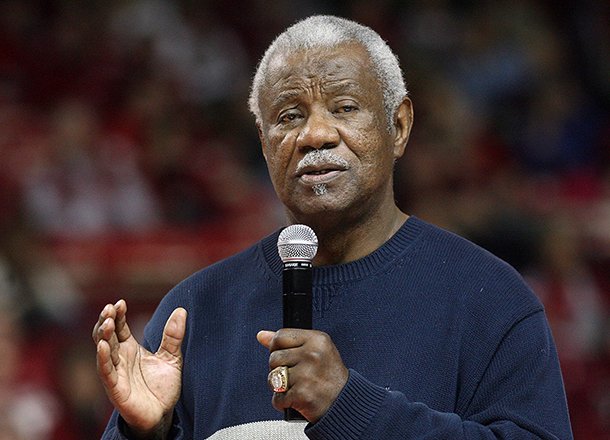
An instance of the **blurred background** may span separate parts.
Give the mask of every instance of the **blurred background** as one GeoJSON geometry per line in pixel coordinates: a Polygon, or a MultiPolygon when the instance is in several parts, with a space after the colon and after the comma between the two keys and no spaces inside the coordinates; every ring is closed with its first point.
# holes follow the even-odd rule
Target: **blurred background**
{"type": "Polygon", "coordinates": [[[472,1],[330,1],[269,2],[261,0],[236,2],[142,0],[4,0],[0,2],[0,396],[0,440],[97,439],[111,410],[96,378],[91,330],[103,305],[126,297],[132,327],[137,335],[167,289],[192,272],[241,249],[282,225],[283,213],[268,180],[253,121],[246,104],[250,79],[258,59],[276,34],[298,19],[314,13],[332,13],[355,19],[376,29],[400,57],[415,108],[415,126],[404,158],[397,164],[396,195],[401,209],[467,237],[505,259],[521,271],[545,305],[560,354],[576,439],[610,439],[610,4],[606,1],[559,2],[526,0],[472,1]]]}

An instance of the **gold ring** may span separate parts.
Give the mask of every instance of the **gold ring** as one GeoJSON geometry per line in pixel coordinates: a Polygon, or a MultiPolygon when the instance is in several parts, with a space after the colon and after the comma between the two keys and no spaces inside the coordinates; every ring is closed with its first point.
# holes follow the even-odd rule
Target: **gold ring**
{"type": "Polygon", "coordinates": [[[288,389],[288,366],[280,366],[275,368],[269,373],[268,378],[268,382],[274,392],[279,393],[285,393],[288,389]]]}

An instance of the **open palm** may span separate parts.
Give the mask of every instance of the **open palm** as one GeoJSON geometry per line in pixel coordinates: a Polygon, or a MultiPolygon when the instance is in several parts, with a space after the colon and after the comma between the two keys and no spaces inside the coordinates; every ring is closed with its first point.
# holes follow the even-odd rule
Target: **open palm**
{"type": "Polygon", "coordinates": [[[126,422],[131,428],[141,432],[147,432],[157,428],[172,411],[179,397],[181,385],[182,356],[180,347],[184,336],[186,317],[186,311],[181,308],[176,309],[169,318],[165,326],[161,343],[156,353],[151,353],[139,344],[131,333],[126,322],[126,303],[122,300],[113,305],[106,305],[93,331],[93,337],[97,345],[97,364],[98,372],[110,400],[126,422]]]}

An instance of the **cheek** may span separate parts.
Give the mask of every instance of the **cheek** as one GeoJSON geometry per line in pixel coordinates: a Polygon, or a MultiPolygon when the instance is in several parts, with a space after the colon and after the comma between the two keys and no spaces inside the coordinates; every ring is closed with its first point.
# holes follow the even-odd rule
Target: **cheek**
{"type": "Polygon", "coordinates": [[[374,157],[379,153],[380,145],[387,145],[388,139],[387,134],[383,131],[383,127],[377,115],[371,112],[364,112],[351,128],[351,130],[346,130],[346,136],[349,136],[351,145],[356,149],[355,153],[364,157],[374,157]]]}
{"type": "Polygon", "coordinates": [[[359,159],[362,165],[368,168],[375,168],[385,163],[389,160],[391,161],[391,148],[387,143],[387,139],[379,134],[377,130],[371,130],[364,130],[353,134],[351,145],[353,146],[352,151],[359,159]]]}
{"type": "Polygon", "coordinates": [[[291,150],[288,146],[288,138],[278,139],[270,138],[268,144],[270,146],[265,153],[269,173],[274,183],[281,183],[287,174],[290,161],[292,155],[291,150]]]}
{"type": "Polygon", "coordinates": [[[282,169],[281,165],[279,164],[277,156],[273,155],[268,156],[267,162],[267,166],[270,178],[274,186],[277,188],[277,185],[281,183],[281,174],[280,170],[282,169]]]}
{"type": "Polygon", "coordinates": [[[367,142],[364,144],[364,148],[359,153],[360,172],[358,174],[362,184],[366,186],[379,187],[384,185],[388,178],[393,172],[394,160],[391,148],[387,143],[383,143],[385,138],[373,139],[367,138],[367,142]]]}

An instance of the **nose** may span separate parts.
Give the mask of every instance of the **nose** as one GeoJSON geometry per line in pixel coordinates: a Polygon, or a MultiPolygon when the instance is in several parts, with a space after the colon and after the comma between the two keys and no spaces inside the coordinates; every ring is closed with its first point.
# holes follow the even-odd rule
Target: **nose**
{"type": "Polygon", "coordinates": [[[340,141],[340,137],[339,132],[333,120],[332,114],[325,109],[312,109],[309,114],[297,138],[297,147],[301,149],[326,149],[336,147],[340,141]]]}

